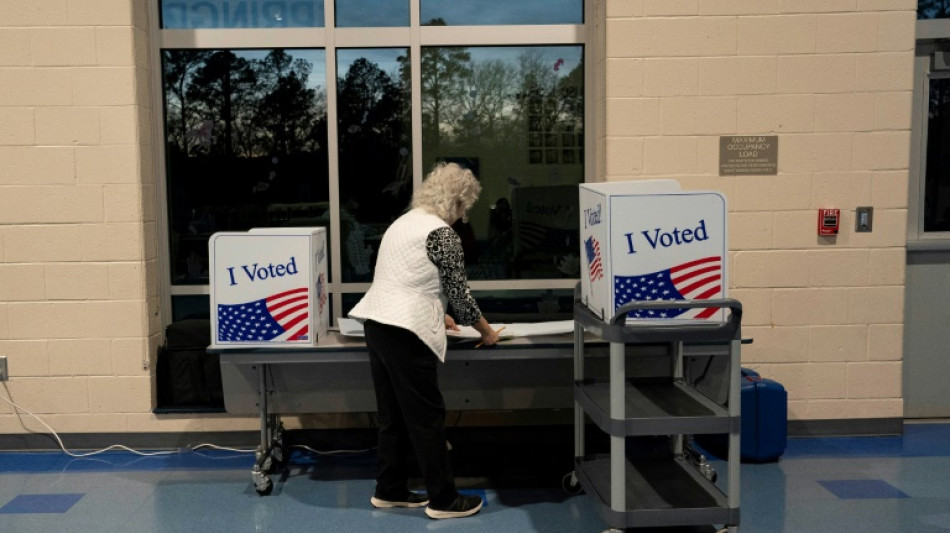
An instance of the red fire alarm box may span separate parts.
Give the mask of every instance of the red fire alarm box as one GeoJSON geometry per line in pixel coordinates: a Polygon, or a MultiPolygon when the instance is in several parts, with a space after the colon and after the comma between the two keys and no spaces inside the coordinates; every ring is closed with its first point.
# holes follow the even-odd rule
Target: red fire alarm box
{"type": "Polygon", "coordinates": [[[818,209],[818,236],[829,236],[838,234],[840,222],[840,209],[818,209]]]}

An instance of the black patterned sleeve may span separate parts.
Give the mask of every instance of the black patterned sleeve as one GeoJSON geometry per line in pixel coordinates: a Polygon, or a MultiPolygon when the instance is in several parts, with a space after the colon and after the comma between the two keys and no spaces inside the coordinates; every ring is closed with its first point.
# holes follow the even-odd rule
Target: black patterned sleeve
{"type": "Polygon", "coordinates": [[[458,324],[469,326],[475,323],[481,316],[481,312],[475,300],[471,295],[465,271],[463,251],[460,238],[454,230],[446,226],[432,231],[428,236],[426,243],[428,257],[438,268],[442,290],[455,313],[458,324]]]}

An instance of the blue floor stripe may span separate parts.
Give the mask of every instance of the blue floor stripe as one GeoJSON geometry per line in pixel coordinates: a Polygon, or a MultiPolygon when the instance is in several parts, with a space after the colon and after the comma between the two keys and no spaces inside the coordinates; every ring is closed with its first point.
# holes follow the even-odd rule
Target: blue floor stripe
{"type": "Polygon", "coordinates": [[[883,480],[820,480],[817,482],[841,499],[878,499],[901,498],[908,498],[909,496],[892,485],[883,480]]]}
{"type": "Polygon", "coordinates": [[[65,493],[67,494],[32,494],[18,495],[0,509],[0,514],[20,514],[65,513],[83,497],[83,494],[65,493]]]}
{"type": "Polygon", "coordinates": [[[783,458],[805,458],[842,456],[855,457],[950,457],[950,424],[905,424],[903,436],[872,437],[790,438],[783,458]]]}

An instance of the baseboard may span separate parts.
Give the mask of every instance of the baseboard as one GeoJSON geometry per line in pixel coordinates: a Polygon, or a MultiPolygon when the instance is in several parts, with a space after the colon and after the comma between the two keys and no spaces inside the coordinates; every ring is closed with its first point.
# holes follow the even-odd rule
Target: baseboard
{"type": "MultiPolygon", "coordinates": [[[[228,447],[256,447],[260,441],[260,431],[223,431],[221,432],[129,433],[74,433],[58,434],[67,450],[72,451],[98,450],[117,444],[138,450],[171,450],[195,446],[202,444],[211,444],[228,447]]],[[[29,433],[31,434],[0,434],[0,450],[11,451],[53,451],[60,450],[59,444],[51,434],[29,433]]]]}
{"type": "MultiPolygon", "coordinates": [[[[254,448],[260,443],[260,431],[222,431],[218,432],[197,432],[99,433],[77,433],[59,434],[66,448],[71,451],[103,449],[116,443],[138,450],[172,450],[206,444],[229,447],[254,448]]],[[[871,419],[793,420],[788,421],[788,437],[795,438],[849,436],[890,436],[903,434],[904,419],[899,418],[877,418],[871,419]]],[[[306,444],[328,449],[342,447],[370,445],[375,435],[375,428],[310,429],[288,430],[285,440],[287,444],[306,444]]],[[[53,451],[61,449],[52,434],[0,434],[0,451],[53,451]]],[[[484,439],[511,437],[521,428],[526,432],[522,435],[542,434],[537,426],[488,426],[482,427],[459,427],[448,429],[460,435],[479,435],[484,439]]],[[[574,430],[567,430],[567,424],[555,424],[546,426],[555,430],[557,435],[570,437],[574,430]]]]}
{"type": "Polygon", "coordinates": [[[788,436],[794,438],[846,436],[890,436],[903,434],[904,419],[900,418],[870,418],[866,419],[839,419],[817,420],[788,420],[788,436]]]}

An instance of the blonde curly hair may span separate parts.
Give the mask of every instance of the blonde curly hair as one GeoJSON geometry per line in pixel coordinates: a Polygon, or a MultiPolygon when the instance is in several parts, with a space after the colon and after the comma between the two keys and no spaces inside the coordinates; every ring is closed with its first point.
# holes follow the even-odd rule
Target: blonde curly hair
{"type": "Polygon", "coordinates": [[[411,208],[420,208],[439,217],[450,224],[464,216],[477,200],[481,191],[481,186],[471,170],[464,168],[457,164],[441,162],[436,164],[424,180],[420,188],[413,193],[411,208]]]}

